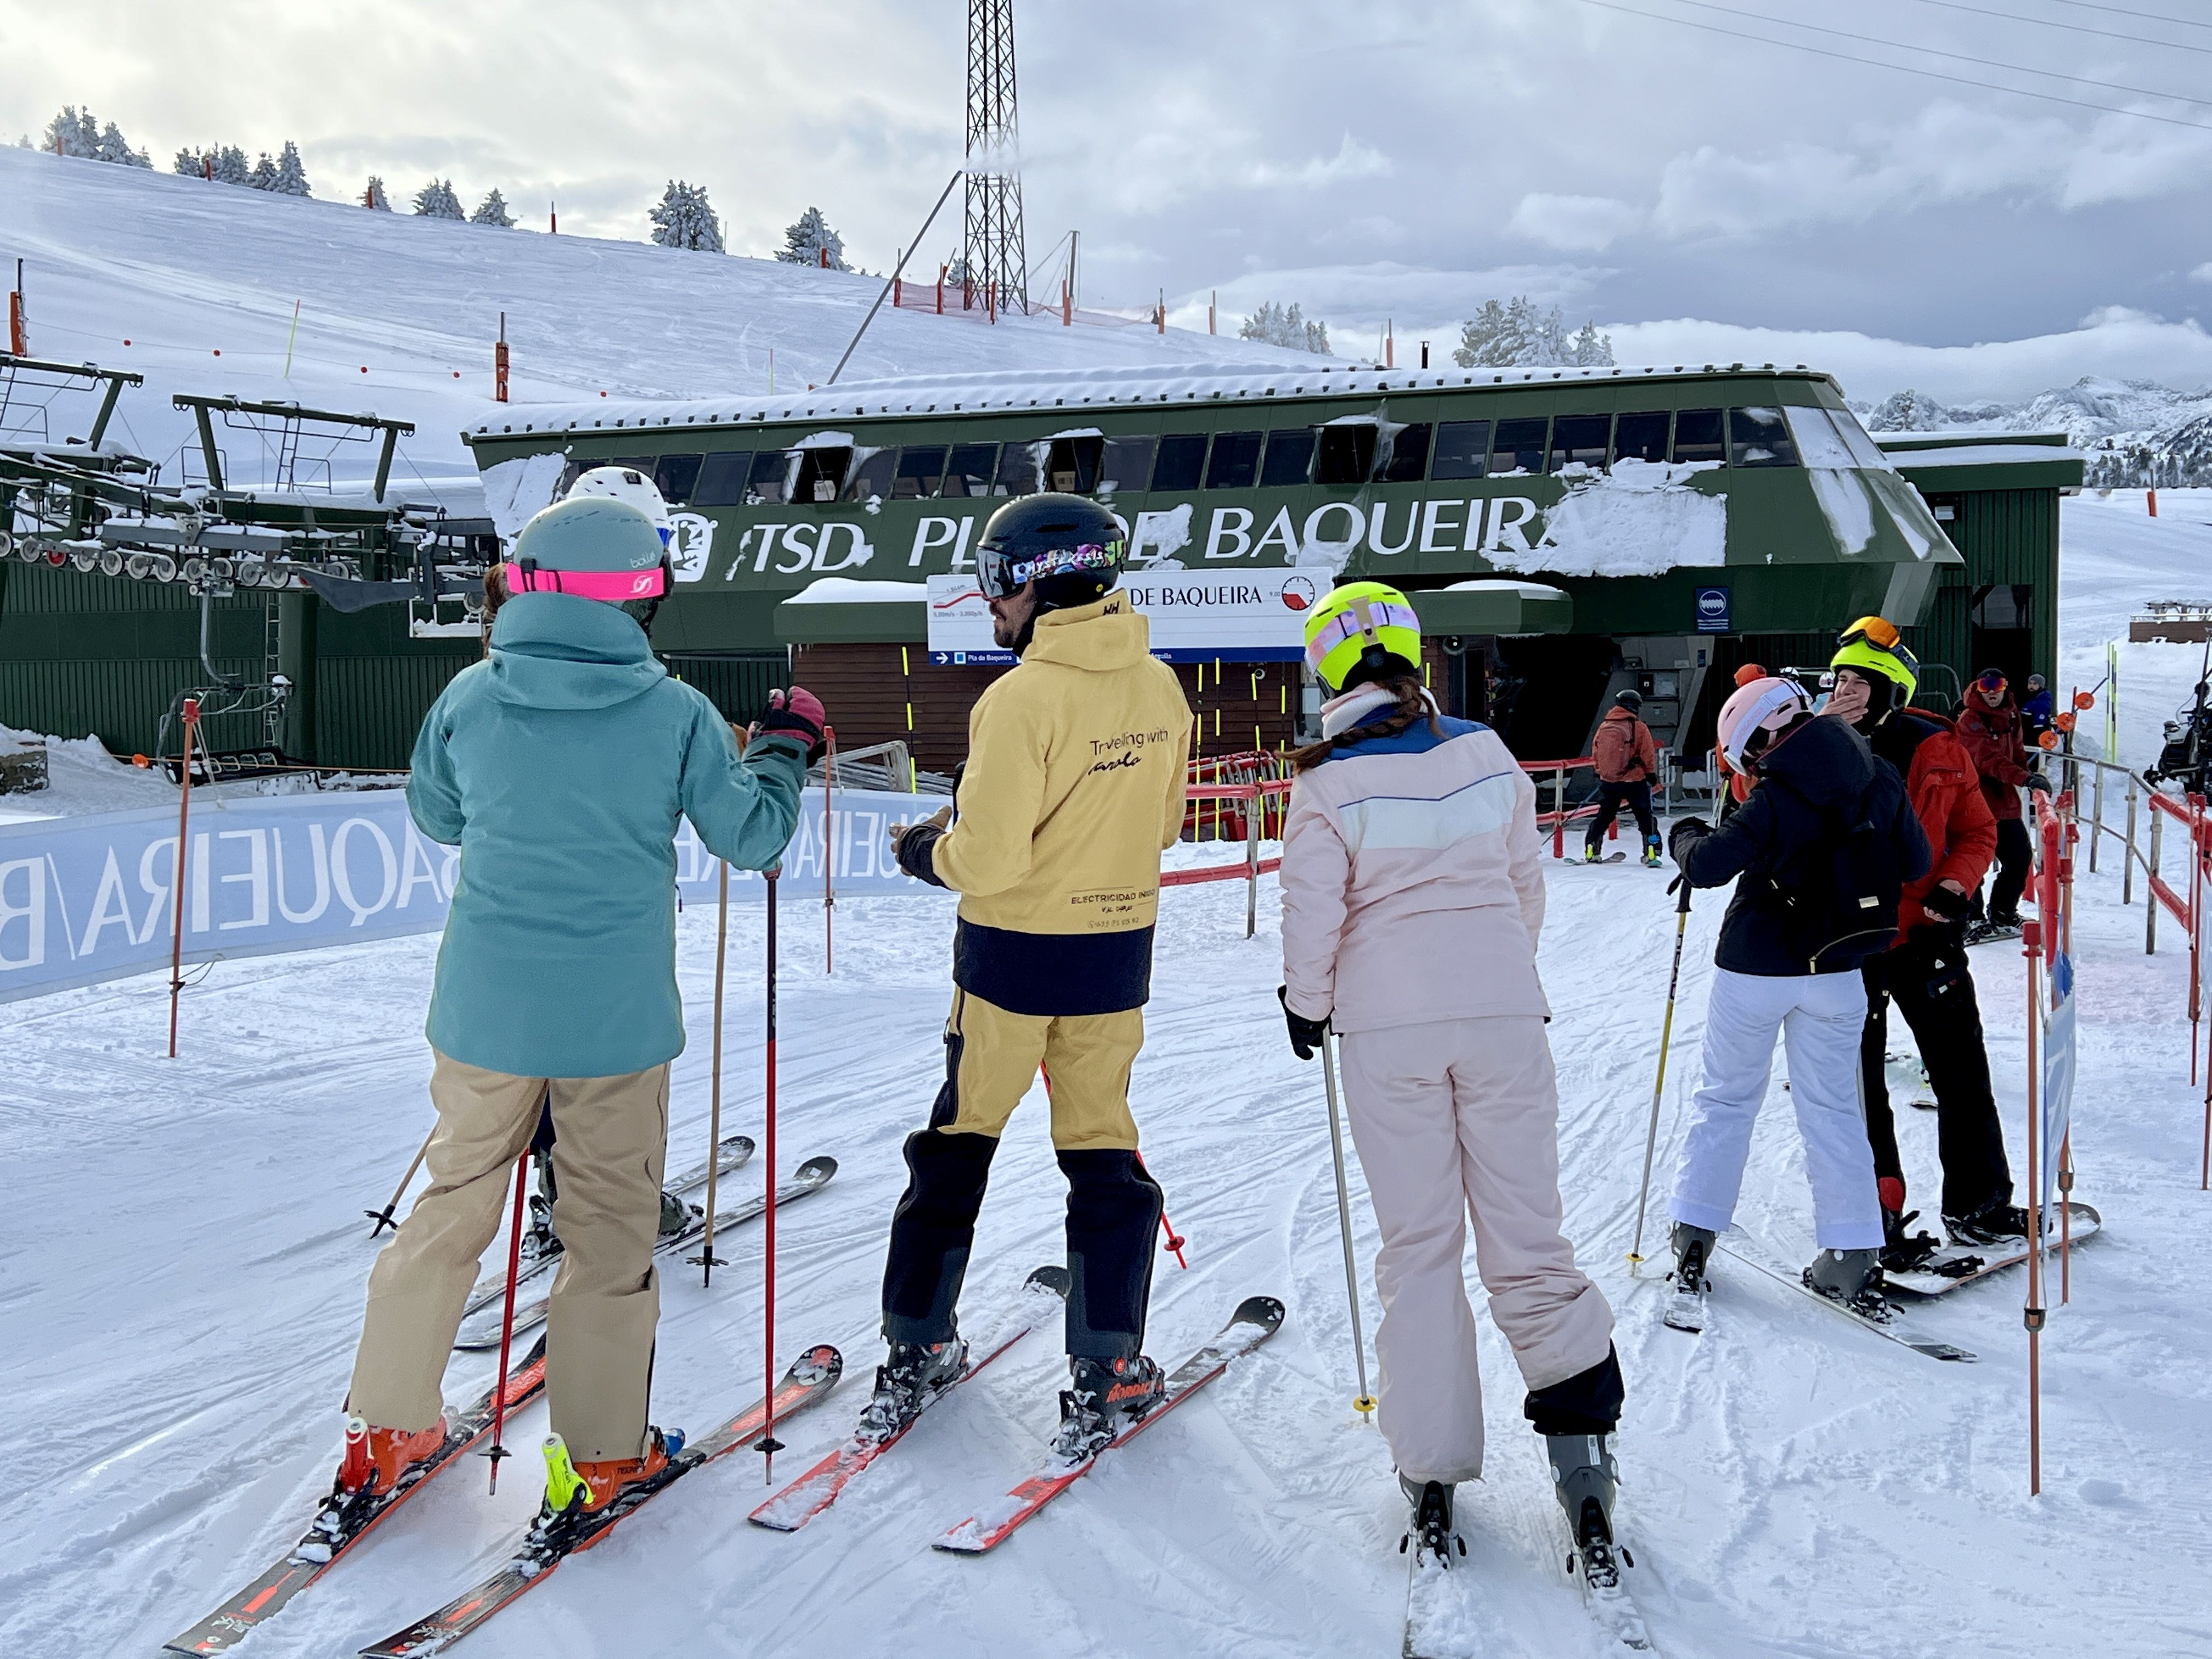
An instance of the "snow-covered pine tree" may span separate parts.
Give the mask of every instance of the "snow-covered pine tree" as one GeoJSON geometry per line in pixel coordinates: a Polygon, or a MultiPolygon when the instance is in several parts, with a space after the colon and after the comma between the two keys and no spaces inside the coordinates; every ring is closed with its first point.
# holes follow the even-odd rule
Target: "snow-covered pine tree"
{"type": "Polygon", "coordinates": [[[364,192],[363,205],[371,210],[389,212],[392,210],[389,200],[385,182],[380,175],[371,175],[368,179],[364,192]]]}
{"type": "Polygon", "coordinates": [[[796,222],[786,228],[786,246],[775,256],[780,261],[803,265],[824,265],[830,270],[846,272],[849,268],[842,257],[842,238],[830,228],[820,209],[811,205],[796,222]]]}
{"type": "Polygon", "coordinates": [[[216,182],[250,187],[252,182],[251,169],[241,148],[233,145],[222,146],[216,153],[214,175],[216,182]]]}
{"type": "Polygon", "coordinates": [[[653,241],[663,246],[717,252],[726,252],[720,221],[712,208],[705,188],[678,179],[669,181],[662,200],[648,210],[653,241]]]}
{"type": "Polygon", "coordinates": [[[251,188],[266,191],[276,188],[277,172],[275,162],[268,153],[263,152],[258,156],[246,180],[251,188]]]}
{"type": "Polygon", "coordinates": [[[134,151],[115,124],[112,120],[105,125],[94,151],[95,158],[106,162],[151,170],[151,157],[140,151],[134,151]]]}
{"type": "Polygon", "coordinates": [[[1293,349],[1326,355],[1330,349],[1325,322],[1304,319],[1300,304],[1294,302],[1286,307],[1273,301],[1265,301],[1240,325],[1240,337],[1293,349]]]}
{"type": "Polygon", "coordinates": [[[462,221],[466,216],[450,181],[434,179],[418,191],[414,200],[414,213],[419,216],[429,216],[462,221]]]}
{"type": "Polygon", "coordinates": [[[500,191],[495,187],[489,191],[481,204],[470,216],[470,222],[513,228],[516,224],[500,191]]]}
{"type": "Polygon", "coordinates": [[[1544,311],[1525,295],[1504,301],[1486,301],[1474,317],[1463,322],[1461,343],[1453,353],[1454,361],[1462,367],[1507,367],[1609,366],[1614,362],[1609,337],[1596,330],[1593,320],[1570,335],[1559,307],[1544,311]]]}
{"type": "Polygon", "coordinates": [[[1610,337],[1596,330],[1595,323],[1591,319],[1573,337],[1571,345],[1571,362],[1575,367],[1612,367],[1615,361],[1610,337]]]}
{"type": "Polygon", "coordinates": [[[296,143],[288,139],[283,145],[272,182],[268,187],[275,192],[305,198],[312,195],[296,143]]]}
{"type": "Polygon", "coordinates": [[[95,159],[99,149],[99,125],[88,109],[81,113],[76,106],[65,106],[49,124],[45,135],[45,149],[52,153],[81,159],[95,159]]]}
{"type": "Polygon", "coordinates": [[[176,153],[173,171],[179,176],[204,177],[204,163],[200,154],[188,147],[182,147],[176,153]]]}

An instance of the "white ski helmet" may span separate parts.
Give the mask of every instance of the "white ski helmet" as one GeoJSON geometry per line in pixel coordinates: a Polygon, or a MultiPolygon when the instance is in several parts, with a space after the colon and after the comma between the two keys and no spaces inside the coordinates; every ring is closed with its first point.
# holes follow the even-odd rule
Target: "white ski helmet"
{"type": "Polygon", "coordinates": [[[1793,721],[1812,712],[1803,689],[1794,681],[1779,676],[1752,679],[1727,698],[1717,719],[1717,743],[1730,770],[1748,773],[1757,755],[1793,721]]]}
{"type": "Polygon", "coordinates": [[[664,550],[671,546],[673,528],[664,498],[648,476],[634,467],[605,465],[584,471],[574,480],[563,499],[598,496],[622,501],[643,511],[654,523],[664,550]]]}

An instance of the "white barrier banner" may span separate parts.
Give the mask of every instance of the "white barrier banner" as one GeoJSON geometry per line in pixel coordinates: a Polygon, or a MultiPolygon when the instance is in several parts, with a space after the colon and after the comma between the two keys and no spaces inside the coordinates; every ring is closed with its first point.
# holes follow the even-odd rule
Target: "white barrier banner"
{"type": "Polygon", "coordinates": [[[2056,1220],[2061,1156],[2070,1127],[2070,1110],[2076,1072],[2077,1027],[2071,957],[2061,953],[2051,967],[2051,978],[2058,1000],[2044,1020],[2044,1042],[2039,1182],[2039,1218],[2048,1234],[2061,1231],[2056,1220]]]}
{"type": "MultiPolygon", "coordinates": [[[[184,959],[189,964],[441,930],[460,863],[459,850],[432,842],[413,826],[400,790],[202,799],[192,802],[185,875],[184,959]]],[[[166,967],[172,950],[178,813],[164,808],[0,824],[0,1003],[166,967]]],[[[785,897],[795,900],[822,886],[826,860],[835,890],[856,896],[917,890],[923,886],[897,869],[888,843],[892,824],[919,821],[948,803],[942,798],[840,789],[827,809],[819,787],[808,791],[782,867],[785,897]]],[[[677,836],[678,885],[688,903],[714,896],[719,866],[686,820],[677,836]]],[[[761,876],[732,869],[732,892],[751,901],[765,896],[761,876]]]]}

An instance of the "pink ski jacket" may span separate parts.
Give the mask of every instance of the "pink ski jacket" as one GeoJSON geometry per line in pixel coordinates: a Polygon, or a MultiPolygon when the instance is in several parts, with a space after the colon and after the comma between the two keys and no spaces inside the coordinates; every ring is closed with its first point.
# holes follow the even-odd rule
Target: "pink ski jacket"
{"type": "Polygon", "coordinates": [[[1534,961],[1546,902],[1534,787],[1496,733],[1480,724],[1443,717],[1441,738],[1425,725],[1347,747],[1298,776],[1290,800],[1280,877],[1286,1003],[1303,1018],[1331,1019],[1337,1032],[1489,1016],[1550,1016],[1534,961]]]}

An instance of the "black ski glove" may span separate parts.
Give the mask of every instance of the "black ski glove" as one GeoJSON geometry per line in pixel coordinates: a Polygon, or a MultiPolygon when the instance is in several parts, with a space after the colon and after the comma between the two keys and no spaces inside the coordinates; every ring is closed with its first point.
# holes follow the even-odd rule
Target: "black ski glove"
{"type": "Polygon", "coordinates": [[[1712,826],[1702,818],[1692,816],[1678,820],[1669,830],[1668,842],[1669,854],[1679,866],[1688,848],[1712,831],[1712,826]]]}
{"type": "Polygon", "coordinates": [[[1947,923],[1958,923],[1971,915],[1973,905],[1972,895],[1955,891],[1938,882],[1920,900],[1922,907],[1929,915],[1947,923]]]}
{"type": "Polygon", "coordinates": [[[2026,787],[2032,792],[2047,795],[2051,794],[2052,787],[2049,779],[2038,770],[2028,773],[2026,787]]]}
{"type": "Polygon", "coordinates": [[[1288,1007],[1286,987],[1278,987],[1278,996],[1283,1006],[1287,1024],[1290,1042],[1297,1056],[1302,1060],[1310,1060],[1331,1028],[1328,1017],[1317,1021],[1306,1018],[1288,1007]]]}
{"type": "Polygon", "coordinates": [[[896,861],[902,871],[919,880],[944,888],[946,884],[933,871],[933,849],[951,823],[952,809],[949,806],[941,808],[928,819],[914,825],[892,825],[890,837],[896,861]]]}

